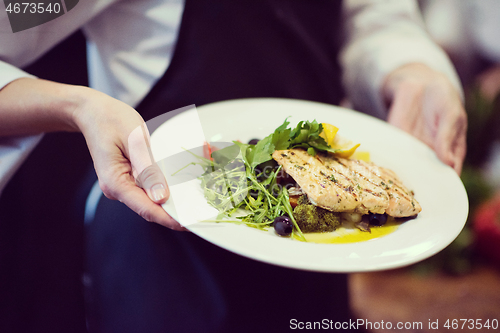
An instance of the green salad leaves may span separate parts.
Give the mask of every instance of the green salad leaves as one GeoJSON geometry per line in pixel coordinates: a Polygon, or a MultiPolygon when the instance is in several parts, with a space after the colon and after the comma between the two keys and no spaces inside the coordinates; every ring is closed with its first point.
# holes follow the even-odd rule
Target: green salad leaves
{"type": "Polygon", "coordinates": [[[285,215],[289,216],[294,226],[294,233],[301,241],[305,239],[293,216],[293,209],[290,204],[287,188],[279,184],[281,169],[272,158],[272,153],[276,150],[282,150],[300,147],[307,150],[310,155],[314,155],[319,151],[335,152],[320,135],[323,130],[323,126],[315,120],[311,122],[307,121],[300,121],[295,128],[288,128],[289,123],[287,119],[275,131],[254,145],[233,141],[234,144],[211,153],[209,158],[197,157],[205,171],[200,178],[205,197],[209,203],[219,211],[219,215],[215,221],[244,223],[257,228],[267,229],[277,217],[285,215]],[[241,209],[246,213],[235,218],[232,216],[237,212],[241,213],[241,209]]]}

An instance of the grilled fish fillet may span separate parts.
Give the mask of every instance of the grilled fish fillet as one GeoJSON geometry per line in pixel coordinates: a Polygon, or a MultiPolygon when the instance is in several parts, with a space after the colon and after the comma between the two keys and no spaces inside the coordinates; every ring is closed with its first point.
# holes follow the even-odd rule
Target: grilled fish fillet
{"type": "Polygon", "coordinates": [[[421,210],[419,203],[415,200],[411,191],[406,188],[392,170],[377,166],[372,163],[356,160],[335,157],[327,154],[319,154],[312,156],[302,149],[285,150],[275,151],[272,156],[283,168],[286,173],[292,177],[307,195],[310,201],[317,206],[336,212],[354,212],[364,214],[369,212],[380,214],[386,213],[390,216],[397,217],[406,217],[418,214],[421,210]]]}

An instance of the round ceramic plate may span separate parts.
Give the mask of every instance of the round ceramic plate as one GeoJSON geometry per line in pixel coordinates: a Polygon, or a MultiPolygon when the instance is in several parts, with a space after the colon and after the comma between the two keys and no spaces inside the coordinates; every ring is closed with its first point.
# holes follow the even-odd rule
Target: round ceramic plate
{"type": "Polygon", "coordinates": [[[303,120],[313,120],[333,124],[339,128],[339,135],[360,143],[360,150],[369,151],[373,162],[396,172],[406,186],[415,192],[415,197],[423,208],[417,218],[404,223],[393,233],[369,241],[345,244],[320,244],[303,242],[277,236],[272,231],[266,232],[245,226],[228,223],[198,222],[195,215],[178,214],[179,209],[202,213],[200,220],[210,214],[215,217],[217,213],[205,200],[199,180],[194,179],[176,183],[168,178],[180,167],[174,163],[162,163],[164,171],[172,191],[171,199],[163,206],[167,212],[194,233],[206,240],[235,253],[264,262],[297,269],[326,272],[363,272],[395,268],[412,264],[432,256],[446,247],[456,238],[464,226],[468,213],[468,200],[463,184],[453,169],[443,164],[429,147],[408,134],[380,120],[352,110],[313,102],[284,99],[244,99],[214,103],[181,113],[163,123],[151,136],[153,154],[156,160],[168,161],[170,157],[196,145],[201,146],[203,137],[210,142],[239,140],[245,142],[253,138],[265,138],[288,117],[292,126],[303,120]]]}

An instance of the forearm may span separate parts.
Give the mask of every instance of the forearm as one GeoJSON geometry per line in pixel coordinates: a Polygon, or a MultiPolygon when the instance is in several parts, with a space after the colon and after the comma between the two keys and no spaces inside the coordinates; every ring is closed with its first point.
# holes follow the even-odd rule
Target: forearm
{"type": "Polygon", "coordinates": [[[67,85],[34,78],[21,78],[13,81],[0,90],[0,136],[25,135],[56,131],[78,131],[78,127],[75,121],[74,113],[89,97],[89,93],[93,90],[85,87],[67,85]]]}

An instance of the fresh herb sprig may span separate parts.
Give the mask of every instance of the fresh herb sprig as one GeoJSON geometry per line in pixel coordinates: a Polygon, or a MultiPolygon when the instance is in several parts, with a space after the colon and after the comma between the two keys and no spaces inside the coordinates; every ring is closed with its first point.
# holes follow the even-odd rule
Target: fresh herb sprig
{"type": "Polygon", "coordinates": [[[317,151],[324,151],[334,153],[339,150],[331,148],[320,134],[323,130],[323,126],[315,120],[311,121],[300,121],[295,128],[288,128],[289,123],[287,118],[282,125],[277,128],[273,133],[261,140],[256,145],[244,144],[235,142],[240,148],[246,163],[254,169],[259,165],[272,159],[272,153],[276,150],[283,150],[300,147],[306,149],[311,156],[316,155],[317,151]]]}

